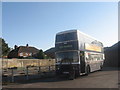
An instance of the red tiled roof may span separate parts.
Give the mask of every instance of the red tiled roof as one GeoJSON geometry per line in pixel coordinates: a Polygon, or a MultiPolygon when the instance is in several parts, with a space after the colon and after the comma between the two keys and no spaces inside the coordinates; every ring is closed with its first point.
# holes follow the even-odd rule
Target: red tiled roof
{"type": "Polygon", "coordinates": [[[17,48],[12,50],[8,55],[8,58],[18,58],[19,57],[18,54],[21,53],[31,53],[35,54],[39,52],[39,50],[37,48],[28,46],[21,46],[17,47],[17,48]]]}
{"type": "Polygon", "coordinates": [[[35,53],[40,51],[37,49],[38,48],[27,46],[29,47],[25,46],[20,46],[18,52],[19,53],[23,52],[30,53],[35,53]]]}

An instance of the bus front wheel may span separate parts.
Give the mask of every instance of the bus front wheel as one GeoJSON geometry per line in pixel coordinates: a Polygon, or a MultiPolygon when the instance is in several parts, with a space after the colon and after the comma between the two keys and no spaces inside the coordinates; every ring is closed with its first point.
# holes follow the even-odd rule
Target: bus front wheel
{"type": "Polygon", "coordinates": [[[74,80],[75,76],[75,71],[73,70],[69,75],[69,80],[74,80]]]}

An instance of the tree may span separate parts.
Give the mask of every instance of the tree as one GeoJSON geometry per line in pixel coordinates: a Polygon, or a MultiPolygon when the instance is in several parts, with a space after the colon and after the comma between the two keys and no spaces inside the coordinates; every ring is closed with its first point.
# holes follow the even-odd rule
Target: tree
{"type": "Polygon", "coordinates": [[[44,50],[39,50],[39,52],[33,57],[40,59],[45,59],[45,55],[43,51],[44,50]]]}
{"type": "Polygon", "coordinates": [[[3,56],[1,57],[6,56],[7,56],[10,50],[10,48],[9,48],[7,43],[6,43],[4,39],[0,38],[0,56],[3,56]]]}

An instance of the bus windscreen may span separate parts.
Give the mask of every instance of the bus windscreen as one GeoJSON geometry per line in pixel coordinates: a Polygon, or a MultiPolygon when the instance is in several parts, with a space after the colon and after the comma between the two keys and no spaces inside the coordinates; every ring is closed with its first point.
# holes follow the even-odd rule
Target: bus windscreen
{"type": "Polygon", "coordinates": [[[71,32],[73,33],[69,33],[61,34],[56,36],[56,42],[60,42],[72,40],[77,40],[77,33],[75,32],[71,32]]]}
{"type": "Polygon", "coordinates": [[[78,52],[74,51],[70,52],[62,52],[56,53],[56,57],[57,63],[61,62],[62,61],[64,63],[74,62],[78,62],[79,58],[78,60],[78,52]]]}

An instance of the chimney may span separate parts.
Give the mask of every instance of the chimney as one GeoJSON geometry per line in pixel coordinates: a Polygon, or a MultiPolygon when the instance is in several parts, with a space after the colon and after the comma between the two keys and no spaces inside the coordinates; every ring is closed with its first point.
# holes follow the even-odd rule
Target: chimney
{"type": "Polygon", "coordinates": [[[28,44],[26,44],[26,47],[28,47],[28,44]]]}
{"type": "Polygon", "coordinates": [[[17,49],[19,47],[16,45],[15,44],[14,49],[17,49]]]}

